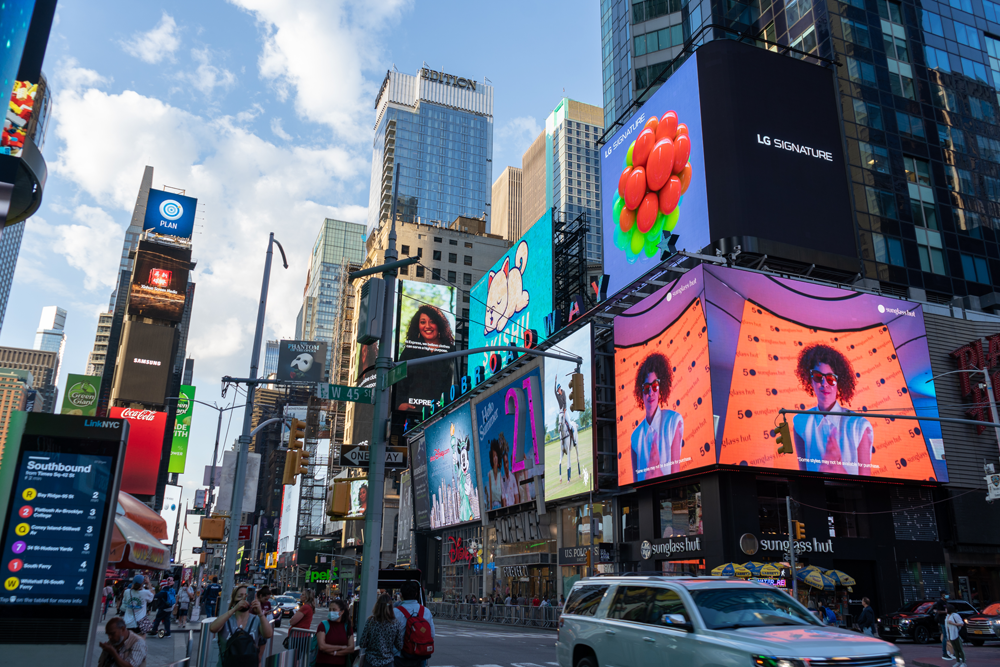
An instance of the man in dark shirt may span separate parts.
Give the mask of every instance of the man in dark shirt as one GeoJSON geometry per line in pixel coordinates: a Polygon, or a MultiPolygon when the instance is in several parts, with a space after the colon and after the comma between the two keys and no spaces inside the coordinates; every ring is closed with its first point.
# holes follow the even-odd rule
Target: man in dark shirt
{"type": "Polygon", "coordinates": [[[154,600],[157,606],[157,611],[150,634],[152,636],[156,636],[159,626],[162,621],[165,625],[165,632],[164,637],[169,637],[171,634],[171,617],[173,606],[169,601],[169,597],[171,589],[172,580],[166,579],[160,583],[159,592],[155,595],[154,600]]]}
{"type": "Polygon", "coordinates": [[[216,616],[218,601],[222,588],[218,583],[218,577],[214,576],[211,582],[205,589],[203,596],[206,608],[206,617],[216,616]]]}
{"type": "Polygon", "coordinates": [[[934,604],[931,609],[934,614],[935,620],[938,624],[941,632],[942,652],[942,658],[947,659],[955,659],[947,652],[948,635],[946,625],[948,598],[949,597],[946,591],[941,591],[940,597],[934,604]]]}

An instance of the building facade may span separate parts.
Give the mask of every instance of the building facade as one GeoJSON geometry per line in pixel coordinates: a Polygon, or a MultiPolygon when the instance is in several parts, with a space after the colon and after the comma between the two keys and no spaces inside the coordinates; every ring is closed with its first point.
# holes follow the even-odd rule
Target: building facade
{"type": "Polygon", "coordinates": [[[111,311],[106,313],[100,313],[97,328],[93,350],[89,353],[86,374],[93,376],[101,376],[103,374],[114,315],[111,311]]]}
{"type": "Polygon", "coordinates": [[[492,207],[491,225],[492,233],[510,241],[516,240],[523,234],[521,213],[522,207],[522,172],[520,168],[507,166],[494,183],[492,189],[492,207]]]}
{"type": "Polygon", "coordinates": [[[423,68],[415,76],[393,71],[387,72],[375,104],[376,114],[368,220],[367,227],[370,232],[390,217],[395,164],[400,164],[398,213],[404,221],[428,224],[434,221],[451,221],[460,216],[489,218],[492,177],[493,117],[493,87],[487,84],[423,68]]]}
{"type": "Polygon", "coordinates": [[[2,330],[4,316],[12,285],[25,225],[24,221],[0,229],[0,330],[2,330]]]}
{"type": "Polygon", "coordinates": [[[265,353],[261,377],[267,378],[277,373],[279,350],[279,340],[267,340],[265,346],[265,353]]]}
{"type": "Polygon", "coordinates": [[[48,306],[43,309],[32,349],[56,352],[58,356],[53,376],[58,379],[61,367],[66,342],[65,325],[67,313],[65,309],[55,306],[48,306]]]}
{"type": "Polygon", "coordinates": [[[0,367],[0,455],[2,455],[3,447],[6,442],[10,418],[13,412],[25,410],[28,392],[32,390],[32,374],[28,371],[0,367]]]}
{"type": "Polygon", "coordinates": [[[42,411],[48,413],[56,412],[58,393],[55,371],[58,361],[58,352],[5,347],[0,347],[0,367],[17,371],[29,371],[32,377],[31,388],[37,391],[42,401],[42,411]]]}

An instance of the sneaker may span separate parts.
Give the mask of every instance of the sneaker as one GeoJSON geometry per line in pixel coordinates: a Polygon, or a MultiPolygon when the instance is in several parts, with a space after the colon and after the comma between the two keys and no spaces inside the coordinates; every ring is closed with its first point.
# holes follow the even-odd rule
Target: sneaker
{"type": "Polygon", "coordinates": [[[943,660],[950,661],[955,660],[955,656],[948,654],[947,654],[943,656],[942,657],[943,660]]]}

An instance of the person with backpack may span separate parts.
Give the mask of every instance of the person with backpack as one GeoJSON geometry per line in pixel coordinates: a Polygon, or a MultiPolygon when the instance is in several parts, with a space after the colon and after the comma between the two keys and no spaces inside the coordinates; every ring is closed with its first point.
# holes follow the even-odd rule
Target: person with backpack
{"type": "Polygon", "coordinates": [[[148,617],[147,604],[153,601],[155,595],[149,588],[149,579],[138,573],[133,580],[132,586],[123,593],[121,605],[118,611],[123,618],[127,630],[142,635],[147,634],[152,627],[152,623],[148,617]]]}
{"type": "Polygon", "coordinates": [[[391,597],[384,592],[378,598],[371,615],[365,623],[358,644],[363,651],[362,658],[365,667],[386,667],[394,664],[396,653],[403,648],[404,627],[395,614],[392,606],[391,597]]]}
{"type": "Polygon", "coordinates": [[[342,599],[332,599],[329,605],[329,618],[318,625],[316,632],[316,636],[318,651],[314,665],[348,665],[349,661],[355,650],[353,633],[347,604],[342,599]]]}
{"type": "Polygon", "coordinates": [[[151,635],[156,636],[161,622],[165,623],[165,632],[164,637],[171,637],[171,617],[173,608],[176,601],[176,593],[172,586],[173,580],[169,577],[161,581],[159,591],[154,598],[156,605],[157,612],[150,633],[151,635]]]}
{"type": "Polygon", "coordinates": [[[258,667],[260,663],[259,643],[261,638],[268,639],[272,637],[273,629],[264,617],[259,603],[256,599],[251,603],[247,601],[247,586],[240,584],[233,590],[228,610],[216,618],[208,627],[211,632],[218,635],[220,651],[220,667],[258,667]]]}
{"type": "Polygon", "coordinates": [[[957,611],[956,607],[949,603],[946,608],[947,613],[945,623],[948,635],[948,640],[952,648],[952,653],[956,662],[956,667],[965,666],[965,656],[962,641],[959,633],[964,625],[964,621],[957,611]]]}
{"type": "Polygon", "coordinates": [[[426,667],[427,661],[432,655],[434,651],[435,628],[431,611],[420,604],[420,585],[417,581],[409,580],[403,583],[401,587],[402,602],[394,609],[395,618],[404,626],[403,646],[396,651],[394,659],[395,667],[426,667]]]}

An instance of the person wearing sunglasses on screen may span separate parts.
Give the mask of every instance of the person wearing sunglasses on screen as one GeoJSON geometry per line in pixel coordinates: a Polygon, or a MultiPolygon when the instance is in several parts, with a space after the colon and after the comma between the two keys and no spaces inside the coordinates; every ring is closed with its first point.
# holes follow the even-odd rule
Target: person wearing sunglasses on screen
{"type": "Polygon", "coordinates": [[[660,407],[667,403],[673,378],[667,358],[662,353],[652,353],[641,363],[636,377],[633,394],[644,415],[631,436],[632,465],[636,482],[679,472],[684,425],[680,413],[660,407]]]}
{"type": "Polygon", "coordinates": [[[826,345],[815,344],[805,348],[799,355],[796,374],[804,389],[817,399],[816,411],[842,413],[846,416],[796,414],[793,420],[794,442],[800,470],[843,474],[870,475],[873,444],[873,427],[868,420],[844,408],[841,403],[849,405],[855,390],[857,377],[850,363],[842,353],[826,345]]]}

